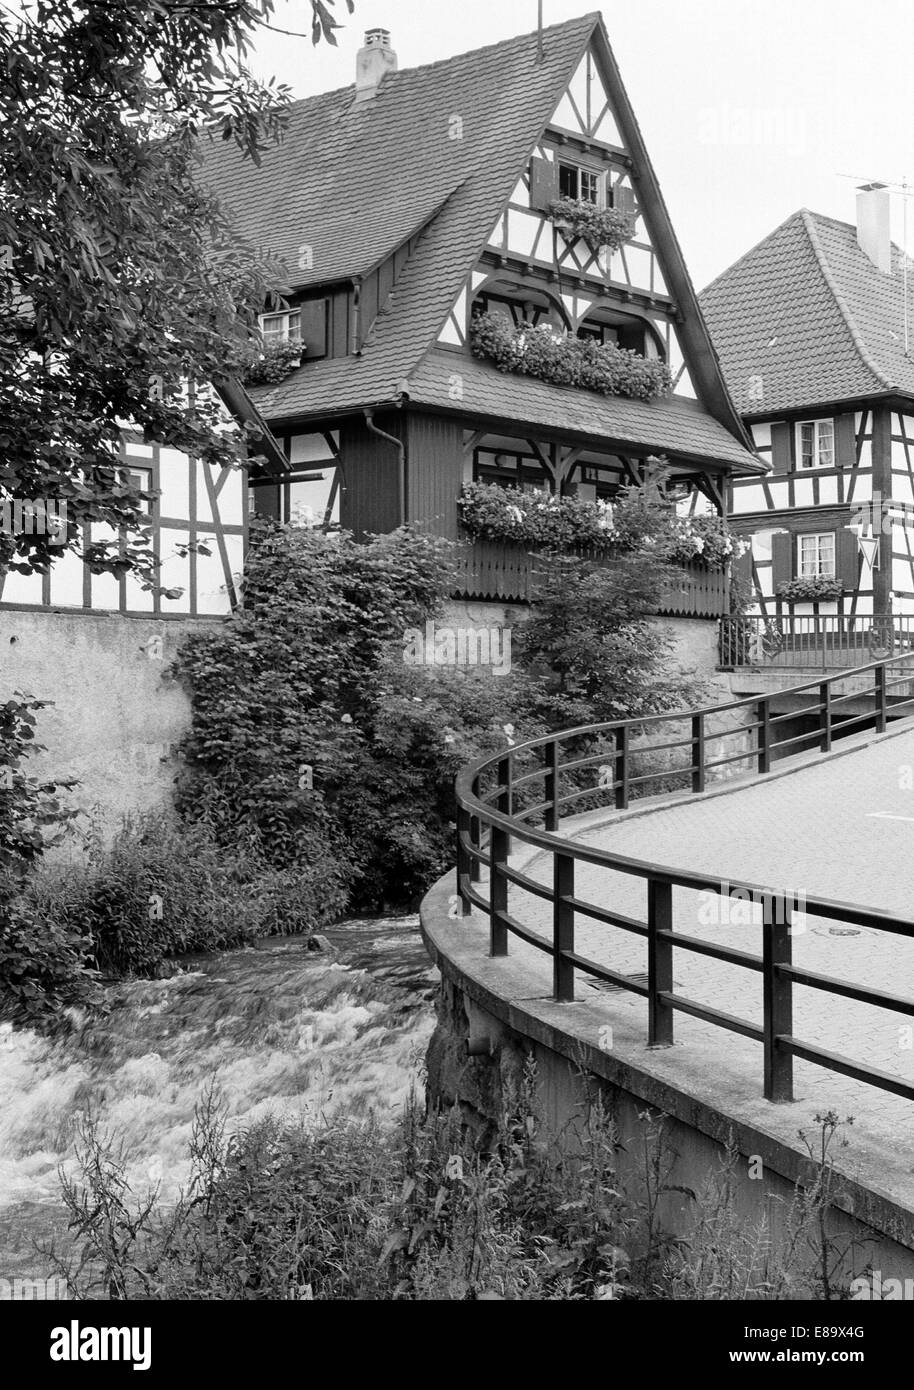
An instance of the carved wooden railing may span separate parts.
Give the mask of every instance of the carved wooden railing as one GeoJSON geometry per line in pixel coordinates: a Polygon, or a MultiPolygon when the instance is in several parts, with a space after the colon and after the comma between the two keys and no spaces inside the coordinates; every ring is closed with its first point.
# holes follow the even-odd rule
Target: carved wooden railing
{"type": "MultiPolygon", "coordinates": [[[[455,556],[457,573],[454,596],[477,600],[499,600],[507,602],[528,603],[533,601],[537,577],[549,563],[548,555],[517,544],[477,539],[460,543],[455,556]]],[[[660,610],[662,614],[676,616],[721,617],[729,611],[729,580],[726,572],[694,564],[675,567],[678,576],[664,594],[660,610]]],[[[607,567],[615,563],[612,557],[583,549],[569,553],[607,567]]]]}

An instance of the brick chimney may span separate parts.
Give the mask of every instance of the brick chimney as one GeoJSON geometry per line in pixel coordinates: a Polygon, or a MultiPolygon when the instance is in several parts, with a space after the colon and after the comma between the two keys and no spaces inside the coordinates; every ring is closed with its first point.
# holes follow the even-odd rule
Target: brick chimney
{"type": "Polygon", "coordinates": [[[385,74],[397,71],[398,65],[397,55],[390,46],[390,32],[382,28],[374,28],[366,31],[364,45],[357,54],[356,78],[356,103],[364,102],[374,97],[385,74]]]}
{"type": "Polygon", "coordinates": [[[890,196],[887,186],[879,183],[871,183],[860,187],[857,192],[856,206],[857,214],[857,240],[860,247],[877,269],[886,274],[892,274],[892,253],[890,223],[890,196]]]}

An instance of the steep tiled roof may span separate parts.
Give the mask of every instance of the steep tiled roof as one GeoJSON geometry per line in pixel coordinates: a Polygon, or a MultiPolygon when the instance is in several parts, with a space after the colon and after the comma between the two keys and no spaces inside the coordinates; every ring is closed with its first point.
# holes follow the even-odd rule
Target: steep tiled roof
{"type": "MultiPolygon", "coordinates": [[[[266,152],[260,169],[242,161],[226,142],[205,149],[204,178],[234,214],[238,230],[254,244],[284,256],[294,289],[363,273],[421,229],[421,235],[359,355],[306,363],[282,382],[250,393],[268,420],[288,422],[393,402],[401,392],[426,391],[433,405],[435,366],[422,364],[446,318],[593,35],[602,31],[599,14],[591,14],[544,30],[542,62],[535,32],[437,63],[385,75],[374,98],[355,105],[353,86],[294,104],[283,144],[266,152]],[[313,267],[297,269],[300,247],[312,247],[313,267]],[[462,139],[451,139],[453,117],[462,121],[462,139]]],[[[463,359],[493,399],[493,412],[507,393],[530,410],[526,421],[563,427],[571,410],[595,421],[630,422],[626,442],[667,448],[643,432],[648,419],[659,420],[663,410],[578,392],[518,384],[463,359]]],[[[710,456],[753,466],[753,457],[733,435],[707,417],[705,435],[710,456]]]]}
{"type": "MultiPolygon", "coordinates": [[[[203,177],[233,214],[238,231],[254,244],[284,257],[293,288],[366,272],[443,208],[424,233],[421,253],[411,257],[394,291],[398,311],[380,319],[358,375],[364,391],[386,393],[430,344],[446,316],[576,66],[599,17],[591,14],[544,30],[544,61],[538,64],[536,34],[527,35],[440,62],[386,74],[374,98],[355,105],[353,86],[294,103],[283,143],[266,151],[258,169],[224,142],[205,146],[203,177]],[[313,247],[313,269],[297,269],[300,246],[313,247]],[[462,120],[462,139],[449,138],[454,115],[462,120]]],[[[303,397],[315,395],[303,382],[303,397]]],[[[301,374],[313,374],[312,363],[301,374]]]]}
{"type": "MultiPolygon", "coordinates": [[[[914,362],[904,354],[903,251],[893,246],[893,274],[882,274],[858,246],[855,226],[801,209],[703,290],[700,299],[731,394],[740,410],[751,416],[893,392],[914,396],[914,362]],[[755,398],[749,381],[761,377],[762,401],[755,398]]],[[[914,267],[909,260],[909,313],[914,327],[914,267]]]]}
{"type": "Polygon", "coordinates": [[[672,398],[650,402],[557,386],[528,377],[503,373],[478,359],[467,359],[439,349],[430,353],[406,384],[411,403],[454,409],[449,387],[452,374],[459,373],[462,395],[459,408],[468,415],[492,416],[521,425],[527,422],[567,432],[571,436],[599,436],[618,443],[621,449],[645,447],[706,461],[710,458],[730,464],[736,473],[767,473],[767,467],[752,457],[734,437],[696,404],[672,398]]]}

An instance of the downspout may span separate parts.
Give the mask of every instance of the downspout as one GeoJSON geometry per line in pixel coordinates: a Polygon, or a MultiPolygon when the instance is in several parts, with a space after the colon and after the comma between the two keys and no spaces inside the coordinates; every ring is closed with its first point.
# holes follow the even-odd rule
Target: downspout
{"type": "Polygon", "coordinates": [[[374,434],[392,444],[398,449],[400,462],[398,472],[398,511],[400,519],[399,525],[405,526],[407,521],[406,514],[406,455],[404,443],[397,437],[382,430],[376,426],[373,419],[374,410],[366,408],[363,413],[368,429],[374,434]]]}

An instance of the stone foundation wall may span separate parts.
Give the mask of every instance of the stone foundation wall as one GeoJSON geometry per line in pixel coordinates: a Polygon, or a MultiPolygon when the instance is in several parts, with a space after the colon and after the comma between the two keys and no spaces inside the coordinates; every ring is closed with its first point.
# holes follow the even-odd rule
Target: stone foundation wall
{"type": "Polygon", "coordinates": [[[77,785],[66,794],[69,804],[93,815],[105,839],[109,839],[127,813],[169,808],[177,766],[176,747],[190,723],[190,703],[187,695],[168,672],[180,644],[188,634],[218,625],[221,620],[128,618],[113,614],[31,610],[0,610],[0,700],[20,691],[50,704],[38,714],[36,741],[46,748],[29,759],[33,774],[50,779],[75,779],[77,785]]]}

